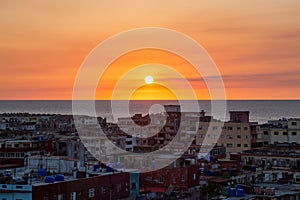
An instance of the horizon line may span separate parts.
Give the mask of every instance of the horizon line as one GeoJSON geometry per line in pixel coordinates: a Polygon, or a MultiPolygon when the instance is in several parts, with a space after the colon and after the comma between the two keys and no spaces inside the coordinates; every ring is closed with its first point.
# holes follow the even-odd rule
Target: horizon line
{"type": "MultiPolygon", "coordinates": [[[[210,99],[133,99],[131,100],[128,101],[178,101],[180,100],[185,101],[227,101],[300,101],[300,99],[212,99],[214,100],[210,99]]],[[[125,99],[83,99],[0,99],[0,101],[127,101],[129,100],[125,99]]]]}

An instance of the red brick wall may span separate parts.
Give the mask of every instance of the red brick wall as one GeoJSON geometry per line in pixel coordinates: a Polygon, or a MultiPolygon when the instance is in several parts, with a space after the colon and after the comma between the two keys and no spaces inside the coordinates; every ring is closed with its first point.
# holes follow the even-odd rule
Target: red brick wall
{"type": "Polygon", "coordinates": [[[190,167],[174,168],[168,168],[162,169],[155,171],[146,173],[142,173],[140,176],[140,185],[141,189],[146,188],[153,187],[166,188],[170,185],[173,185],[175,190],[180,189],[193,187],[199,185],[199,173],[198,166],[188,166],[190,167]],[[146,180],[147,177],[151,177],[151,180],[146,180]],[[161,179],[163,179],[163,182],[160,182],[161,179]],[[156,183],[155,180],[159,180],[156,183]],[[195,173],[195,178],[194,176],[195,173]]]}
{"type": "Polygon", "coordinates": [[[44,197],[47,196],[49,200],[53,199],[54,195],[64,194],[64,200],[70,200],[70,192],[76,192],[76,200],[86,200],[90,199],[97,200],[103,200],[110,199],[110,194],[112,199],[116,199],[129,197],[130,183],[130,177],[128,173],[119,173],[117,174],[113,174],[109,175],[99,176],[89,178],[79,179],[72,181],[57,182],[52,184],[48,184],[39,186],[33,186],[33,200],[44,200],[44,197]],[[95,188],[95,197],[91,198],[88,197],[88,192],[90,188],[95,188]],[[101,191],[101,186],[106,186],[106,192],[104,195],[101,191]],[[117,184],[121,184],[121,191],[117,193],[117,184]],[[113,190],[114,191],[110,192],[111,185],[113,185],[113,190]],[[126,190],[126,184],[128,189],[126,190]]]}

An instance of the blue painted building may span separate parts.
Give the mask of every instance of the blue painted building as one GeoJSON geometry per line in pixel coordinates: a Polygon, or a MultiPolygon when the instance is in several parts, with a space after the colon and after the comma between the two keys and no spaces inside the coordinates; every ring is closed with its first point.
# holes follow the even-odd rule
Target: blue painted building
{"type": "Polygon", "coordinates": [[[0,184],[0,200],[31,200],[32,198],[32,185],[27,185],[9,184],[0,184]]]}

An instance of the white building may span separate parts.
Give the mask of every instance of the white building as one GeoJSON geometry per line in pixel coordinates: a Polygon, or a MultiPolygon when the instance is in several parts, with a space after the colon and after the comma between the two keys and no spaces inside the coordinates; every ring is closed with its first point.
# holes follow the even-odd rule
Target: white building
{"type": "Polygon", "coordinates": [[[266,124],[260,126],[259,133],[265,145],[271,144],[284,143],[296,144],[300,144],[300,118],[291,118],[287,120],[274,120],[270,121],[266,124]]]}

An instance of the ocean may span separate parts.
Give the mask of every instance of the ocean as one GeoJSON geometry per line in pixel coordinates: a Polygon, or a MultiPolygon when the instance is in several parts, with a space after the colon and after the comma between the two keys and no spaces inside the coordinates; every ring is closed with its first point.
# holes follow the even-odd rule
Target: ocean
{"type": "MultiPolygon", "coordinates": [[[[229,111],[250,111],[250,120],[254,122],[265,123],[269,120],[274,119],[285,118],[300,117],[300,100],[227,100],[227,120],[229,116],[229,111]]],[[[37,114],[72,114],[72,100],[2,100],[0,103],[0,113],[14,113],[25,112],[37,114]]],[[[154,104],[165,105],[174,104],[178,104],[178,102],[165,100],[159,101],[131,101],[128,107],[131,115],[138,113],[145,114],[149,113],[149,108],[154,104]]],[[[95,103],[96,111],[98,116],[105,117],[110,121],[114,121],[119,117],[127,117],[122,108],[117,109],[116,116],[112,117],[111,112],[111,101],[101,100],[97,100],[95,103]]],[[[211,111],[211,102],[207,99],[198,101],[200,109],[202,109],[209,115],[211,111]]],[[[88,115],[89,113],[82,109],[80,114],[88,115]]],[[[89,101],[83,101],[87,103],[89,101]]]]}

